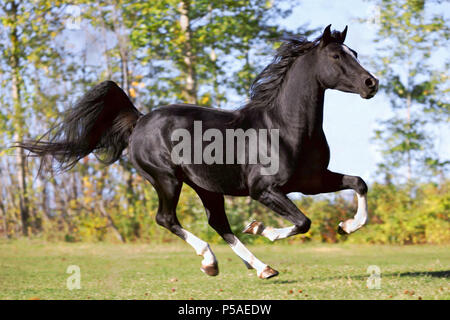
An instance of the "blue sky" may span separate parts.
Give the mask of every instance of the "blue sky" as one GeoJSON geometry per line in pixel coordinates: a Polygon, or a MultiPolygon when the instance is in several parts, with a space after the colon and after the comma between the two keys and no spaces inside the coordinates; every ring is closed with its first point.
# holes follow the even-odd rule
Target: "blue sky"
{"type": "MultiPolygon", "coordinates": [[[[333,90],[327,90],[325,97],[324,128],[331,151],[330,170],[360,176],[369,183],[379,179],[376,175],[376,163],[381,160],[381,156],[373,142],[371,142],[378,120],[387,118],[392,115],[388,99],[383,93],[379,93],[373,98],[369,100],[362,99],[357,95],[340,92],[333,90]]],[[[347,45],[358,52],[361,64],[376,74],[376,70],[371,69],[369,64],[374,48],[374,42],[376,31],[376,26],[369,23],[359,23],[357,19],[372,16],[375,8],[371,2],[359,0],[329,1],[325,0],[308,0],[301,2],[299,6],[293,8],[293,14],[283,22],[287,26],[298,27],[299,23],[308,23],[310,28],[323,28],[331,23],[333,29],[342,30],[347,24],[349,28],[346,40],[347,45]]],[[[435,142],[435,146],[441,157],[450,158],[449,138],[450,134],[450,128],[448,124],[438,130],[441,132],[435,142]]],[[[450,16],[450,3],[445,3],[439,7],[450,16]]]]}

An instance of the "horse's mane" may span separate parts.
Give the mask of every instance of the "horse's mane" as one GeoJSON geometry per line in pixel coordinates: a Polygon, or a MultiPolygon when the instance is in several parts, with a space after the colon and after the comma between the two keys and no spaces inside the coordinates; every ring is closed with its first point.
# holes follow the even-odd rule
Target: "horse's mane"
{"type": "Polygon", "coordinates": [[[321,36],[312,41],[308,41],[305,37],[286,37],[280,40],[284,42],[278,47],[271,63],[265,67],[261,73],[254,80],[250,88],[250,99],[248,103],[241,108],[241,110],[255,111],[260,108],[269,109],[275,107],[277,98],[283,81],[286,75],[296,58],[308,52],[320,42],[321,36]]]}

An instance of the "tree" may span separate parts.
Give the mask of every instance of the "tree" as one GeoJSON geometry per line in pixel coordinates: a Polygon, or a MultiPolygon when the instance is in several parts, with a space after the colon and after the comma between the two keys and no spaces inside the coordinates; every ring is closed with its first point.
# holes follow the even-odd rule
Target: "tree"
{"type": "Polygon", "coordinates": [[[380,171],[384,173],[389,181],[394,177],[406,177],[406,181],[411,182],[413,178],[418,178],[423,175],[425,169],[430,169],[443,171],[449,162],[439,158],[433,151],[433,135],[430,127],[440,122],[448,122],[450,114],[450,103],[448,99],[449,85],[449,78],[447,73],[449,60],[446,67],[442,69],[432,63],[437,49],[447,47],[449,38],[449,27],[441,13],[432,13],[429,7],[439,5],[431,1],[419,0],[404,0],[400,1],[386,0],[375,0],[375,4],[379,7],[379,27],[377,31],[378,53],[375,58],[377,67],[380,72],[381,82],[380,88],[389,96],[394,117],[381,122],[381,128],[375,132],[375,139],[381,148],[384,159],[379,165],[380,171]]]}
{"type": "MultiPolygon", "coordinates": [[[[16,141],[22,140],[28,133],[28,128],[25,119],[29,120],[32,108],[28,109],[30,98],[30,89],[33,85],[31,74],[35,77],[41,72],[48,73],[53,67],[58,55],[51,42],[61,27],[58,10],[53,9],[61,4],[61,1],[50,1],[38,0],[31,2],[25,2],[14,0],[0,1],[0,25],[2,26],[0,50],[0,64],[4,74],[9,81],[9,88],[10,92],[6,100],[12,108],[3,109],[3,112],[7,111],[7,115],[1,118],[4,122],[2,127],[13,133],[11,138],[16,141]]],[[[27,181],[27,170],[24,151],[18,147],[16,154],[19,205],[23,234],[27,236],[30,225],[30,211],[29,188],[27,181]]]]}
{"type": "MultiPolygon", "coordinates": [[[[145,2],[131,2],[122,8],[129,14],[128,27],[131,31],[131,43],[138,52],[141,61],[148,69],[149,91],[154,97],[148,104],[153,105],[178,101],[210,106],[221,106],[225,99],[225,90],[235,89],[238,94],[246,93],[259,65],[252,65],[249,57],[250,47],[254,46],[262,54],[273,48],[273,40],[288,32],[277,24],[276,20],[290,14],[290,10],[281,9],[280,3],[288,4],[292,1],[267,2],[242,0],[236,1],[177,0],[161,1],[154,0],[145,2]]],[[[293,31],[306,33],[304,27],[293,31]]]]}
{"type": "MultiPolygon", "coordinates": [[[[2,147],[14,141],[38,136],[61,119],[61,113],[94,83],[107,79],[116,80],[139,106],[153,107],[158,104],[178,101],[196,103],[208,106],[222,106],[227,103],[230,90],[242,95],[246,92],[257,71],[262,69],[257,57],[264,56],[275,46],[272,40],[287,32],[277,25],[277,20],[289,14],[291,10],[285,10],[270,2],[248,1],[152,1],[145,3],[129,0],[104,0],[94,4],[85,0],[75,0],[69,6],[59,1],[0,1],[0,51],[0,104],[0,131],[1,155],[12,151],[2,147]],[[78,24],[76,29],[67,29],[68,21],[78,24]],[[70,19],[70,13],[77,13],[81,20],[70,19]]],[[[53,176],[52,171],[44,177],[38,177],[36,162],[32,160],[26,165],[24,152],[14,157],[0,158],[1,182],[0,225],[12,236],[20,231],[24,234],[42,231],[49,236],[63,233],[68,241],[93,238],[102,240],[108,229],[120,241],[145,237],[155,233],[149,213],[158,210],[157,199],[145,184],[141,186],[142,178],[134,174],[124,156],[120,163],[104,169],[90,156],[82,160],[71,172],[53,176]]]]}

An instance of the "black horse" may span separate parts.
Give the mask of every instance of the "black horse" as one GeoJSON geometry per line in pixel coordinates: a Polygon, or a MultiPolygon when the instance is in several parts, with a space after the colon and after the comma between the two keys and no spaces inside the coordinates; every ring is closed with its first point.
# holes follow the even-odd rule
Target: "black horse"
{"type": "Polygon", "coordinates": [[[234,112],[183,104],[178,104],[157,108],[144,116],[135,108],[126,94],[112,81],[101,82],[85,94],[75,106],[66,113],[64,121],[46,134],[48,140],[27,141],[16,144],[40,157],[52,156],[58,160],[63,170],[68,170],[89,153],[94,152],[108,165],[120,158],[123,150],[128,146],[130,160],[138,172],[151,182],[158,194],[159,206],[155,221],[192,245],[198,254],[203,256],[201,271],[213,276],[218,274],[218,263],[208,244],[182,228],[176,216],[176,208],[183,182],[192,187],[198,194],[205,207],[209,224],[217,231],[249,268],[255,268],[260,279],[276,276],[278,272],[254,257],[231,231],[224,208],[224,195],[249,196],[263,204],[293,224],[291,227],[279,228],[265,227],[262,223],[254,221],[245,228],[244,232],[261,235],[273,240],[308,232],[311,222],[286,195],[291,192],[300,192],[307,195],[353,189],[358,195],[358,210],[355,217],[339,224],[340,233],[350,233],[360,228],[367,220],[367,186],[361,178],[332,172],[327,169],[330,157],[329,148],[322,128],[324,96],[326,88],[359,94],[366,99],[373,97],[378,89],[378,79],[359,64],[356,52],[344,45],[347,27],[342,32],[332,31],[328,25],[320,37],[312,41],[301,38],[285,38],[273,60],[258,76],[252,85],[250,99],[246,105],[234,112]],[[177,130],[194,135],[193,145],[183,151],[184,156],[206,146],[205,136],[194,137],[201,123],[200,134],[212,129],[216,140],[220,134],[227,135],[230,129],[245,132],[278,132],[265,145],[276,158],[278,171],[265,174],[261,171],[268,163],[239,161],[239,153],[246,152],[249,157],[256,151],[249,135],[245,137],[243,149],[229,143],[215,149],[216,156],[223,152],[228,161],[205,162],[198,158],[192,162],[175,160],[173,152],[177,145],[173,135],[177,130]]]}

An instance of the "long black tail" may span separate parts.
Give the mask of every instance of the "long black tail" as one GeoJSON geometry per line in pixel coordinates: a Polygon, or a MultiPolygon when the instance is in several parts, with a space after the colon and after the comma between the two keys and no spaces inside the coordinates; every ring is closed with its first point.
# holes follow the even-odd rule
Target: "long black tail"
{"type": "Polygon", "coordinates": [[[111,164],[120,158],[121,154],[128,144],[128,139],[138,119],[142,115],[134,106],[125,92],[112,81],[105,81],[91,88],[74,106],[65,113],[63,121],[55,126],[37,140],[29,140],[16,143],[14,147],[20,147],[30,151],[32,156],[43,157],[44,161],[50,156],[59,162],[59,170],[64,171],[71,169],[78,161],[92,152],[94,152],[99,160],[107,164],[111,164]]]}

